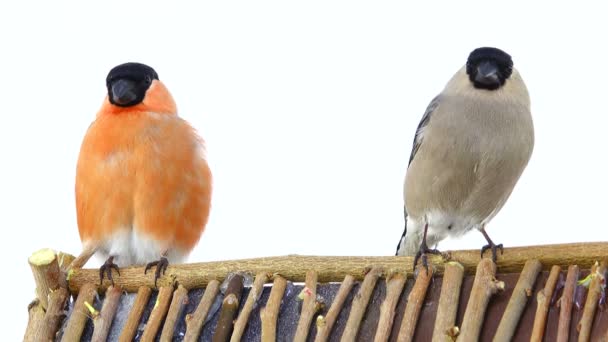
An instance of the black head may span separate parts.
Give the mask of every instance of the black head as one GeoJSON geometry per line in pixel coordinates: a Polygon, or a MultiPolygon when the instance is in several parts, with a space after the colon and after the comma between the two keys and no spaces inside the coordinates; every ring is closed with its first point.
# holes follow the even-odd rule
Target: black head
{"type": "Polygon", "coordinates": [[[466,66],[466,71],[475,88],[491,90],[495,90],[501,87],[512,74],[513,67],[513,63],[510,55],[500,49],[489,47],[482,47],[472,51],[468,58],[466,66]]]}
{"type": "Polygon", "coordinates": [[[126,107],[137,105],[142,102],[148,89],[154,80],[158,80],[158,74],[150,67],[146,65],[138,63],[126,63],[114,67],[109,73],[106,80],[109,102],[117,106],[126,107]]]}

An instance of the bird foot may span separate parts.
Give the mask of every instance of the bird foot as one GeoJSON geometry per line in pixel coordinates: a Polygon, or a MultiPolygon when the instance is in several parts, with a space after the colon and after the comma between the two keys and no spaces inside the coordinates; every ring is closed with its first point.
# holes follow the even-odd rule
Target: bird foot
{"type": "Polygon", "coordinates": [[[155,287],[157,287],[157,281],[159,277],[160,279],[161,273],[161,271],[163,276],[169,264],[167,258],[163,256],[159,260],[148,263],[145,268],[144,273],[145,274],[147,274],[147,271],[152,267],[156,266],[156,268],[154,282],[155,287]]]}
{"type": "Polygon", "coordinates": [[[419,250],[415,256],[413,265],[414,271],[415,273],[416,267],[417,263],[418,265],[418,260],[420,260],[426,271],[428,276],[428,265],[427,254],[443,255],[444,254],[440,251],[436,249],[431,249],[425,244],[427,243],[423,241],[419,250]]]}
{"type": "Polygon", "coordinates": [[[498,244],[490,243],[486,245],[484,245],[481,249],[481,256],[483,259],[484,252],[488,250],[489,249],[491,249],[492,255],[492,260],[495,264],[496,263],[497,257],[497,250],[500,249],[501,255],[504,253],[503,244],[498,244]]]}
{"type": "Polygon", "coordinates": [[[111,255],[99,269],[100,281],[100,285],[104,284],[103,283],[104,274],[106,274],[108,279],[108,281],[109,279],[114,287],[114,283],[112,273],[112,269],[114,269],[118,274],[120,276],[119,268],[113,261],[114,257],[112,256],[111,255]]]}

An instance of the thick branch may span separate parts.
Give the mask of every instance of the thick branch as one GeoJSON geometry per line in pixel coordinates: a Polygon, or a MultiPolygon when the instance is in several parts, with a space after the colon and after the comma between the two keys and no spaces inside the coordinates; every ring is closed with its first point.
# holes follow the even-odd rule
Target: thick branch
{"type": "Polygon", "coordinates": [[[91,314],[87,305],[92,306],[96,295],[97,295],[97,285],[90,283],[83,286],[74,304],[72,312],[70,315],[67,326],[64,331],[62,341],[70,342],[71,341],[79,341],[85,326],[86,322],[91,314]]]}
{"type": "Polygon", "coordinates": [[[173,292],[173,286],[164,286],[159,289],[155,304],[149,317],[140,341],[145,342],[150,342],[154,341],[161,324],[166,315],[172,298],[173,292]]]}
{"type": "Polygon", "coordinates": [[[34,252],[28,259],[34,278],[36,285],[36,295],[45,311],[48,306],[48,297],[51,292],[63,285],[65,286],[65,277],[63,277],[54,251],[50,249],[46,248],[34,252]]]}
{"type": "Polygon", "coordinates": [[[506,342],[511,341],[516,329],[529,297],[531,297],[534,285],[542,266],[538,260],[529,260],[526,263],[522,271],[497,329],[493,341],[504,341],[506,342]]]}
{"type": "Polygon", "coordinates": [[[242,275],[238,274],[234,274],[230,280],[223,301],[218,321],[212,340],[214,342],[223,342],[228,341],[233,329],[234,318],[237,314],[244,284],[243,283],[244,279],[242,275]]]}
{"type": "Polygon", "coordinates": [[[421,308],[425,298],[427,290],[433,275],[433,267],[430,263],[428,266],[428,272],[423,265],[418,267],[418,274],[414,286],[409,294],[403,318],[401,324],[398,336],[398,341],[403,342],[408,342],[413,340],[417,323],[421,308]]]}
{"type": "Polygon", "coordinates": [[[190,315],[186,315],[186,333],[184,338],[184,342],[194,342],[198,341],[203,325],[219,291],[220,283],[216,280],[212,280],[207,286],[201,299],[194,313],[190,315]]]}
{"type": "Polygon", "coordinates": [[[253,284],[250,291],[247,299],[235,323],[233,332],[230,341],[233,342],[240,342],[243,334],[248,323],[250,315],[257,302],[262,294],[264,285],[268,280],[268,272],[259,272],[256,276],[253,284]]]}
{"type": "Polygon", "coordinates": [[[386,295],[384,300],[381,305],[378,325],[374,339],[374,342],[383,342],[388,340],[390,336],[395,314],[395,309],[400,297],[406,281],[406,274],[393,274],[386,282],[386,295]]]}
{"type": "Polygon", "coordinates": [[[298,342],[306,342],[312,320],[317,308],[316,303],[316,297],[317,275],[316,271],[307,271],[305,286],[302,292],[303,296],[303,301],[300,318],[293,341],[298,342]]]}
{"type": "Polygon", "coordinates": [[[40,299],[36,298],[28,305],[28,313],[29,317],[27,326],[23,341],[30,342],[36,342],[39,340],[38,335],[40,330],[44,323],[45,312],[40,303],[40,299]]]}
{"type": "MultiPolygon", "coordinates": [[[[294,282],[304,282],[307,269],[317,272],[319,282],[339,282],[347,275],[353,275],[357,281],[363,279],[366,270],[373,266],[401,273],[407,272],[413,268],[413,257],[390,256],[384,257],[344,257],[322,256],[302,256],[292,255],[282,257],[272,257],[242,260],[170,265],[165,275],[159,279],[159,286],[171,285],[176,280],[187,289],[202,288],[211,280],[216,279],[222,282],[228,274],[237,270],[254,274],[271,270],[294,282]]],[[[608,258],[608,242],[597,242],[556,245],[552,245],[506,248],[497,265],[503,273],[520,272],[528,259],[538,259],[549,270],[549,265],[559,265],[565,267],[572,264],[577,264],[583,267],[591,267],[595,261],[608,258]]],[[[114,280],[116,285],[120,285],[125,291],[134,292],[142,285],[154,287],[153,278],[145,276],[142,267],[121,267],[121,276],[114,280]]],[[[85,282],[98,282],[99,276],[98,269],[74,269],[69,282],[71,291],[76,293],[85,282]]],[[[479,260],[479,250],[450,251],[451,259],[460,262],[465,268],[466,274],[473,274],[479,260]]],[[[435,274],[439,275],[443,274],[443,257],[431,255],[428,260],[435,265],[435,274]]]]}
{"type": "Polygon", "coordinates": [[[174,338],[174,332],[177,321],[183,312],[188,302],[188,291],[183,286],[179,285],[177,289],[174,291],[173,298],[170,305],[169,310],[165,319],[160,339],[161,342],[171,342],[174,338]]]}
{"type": "Polygon", "coordinates": [[[106,294],[100,314],[93,319],[94,327],[94,332],[91,341],[94,342],[106,342],[109,331],[117,309],[122,291],[120,287],[115,287],[111,286],[106,290],[106,294]]]}
{"type": "Polygon", "coordinates": [[[137,331],[141,317],[152,292],[151,288],[144,286],[139,288],[134,304],[133,304],[126,322],[124,326],[121,334],[119,338],[119,342],[129,342],[133,341],[137,331]]]}
{"type": "Polygon", "coordinates": [[[591,330],[595,314],[599,301],[602,289],[602,281],[605,285],[605,280],[604,276],[606,269],[606,263],[599,265],[596,263],[593,268],[590,275],[592,278],[590,283],[586,301],[583,312],[583,315],[577,327],[579,331],[579,341],[589,341],[591,337],[591,330]]]}
{"type": "Polygon", "coordinates": [[[477,341],[484,321],[485,312],[491,296],[500,291],[504,290],[505,283],[495,279],[496,270],[496,266],[491,259],[484,258],[480,261],[478,266],[470,296],[464,316],[460,333],[456,341],[477,341]]]}
{"type": "Polygon", "coordinates": [[[382,273],[382,268],[373,267],[366,275],[356,296],[354,297],[348,319],[342,336],[341,341],[346,342],[355,341],[359,330],[362,319],[378,279],[382,273]]]}
{"type": "Polygon", "coordinates": [[[533,342],[542,342],[543,340],[547,316],[549,310],[551,299],[561,272],[561,267],[554,265],[551,269],[549,276],[543,289],[538,292],[537,297],[537,309],[530,341],[533,342]]]}
{"type": "Polygon", "coordinates": [[[346,300],[354,284],[354,277],[350,275],[347,275],[342,282],[337,294],[332,303],[325,317],[319,316],[317,320],[317,333],[315,338],[315,342],[324,342],[328,340],[330,334],[334,324],[337,319],[346,300]]]}
{"type": "Polygon", "coordinates": [[[569,338],[569,334],[571,319],[571,313],[573,305],[574,294],[579,276],[579,269],[578,265],[573,265],[568,267],[568,271],[566,281],[560,301],[560,313],[558,325],[557,340],[559,342],[567,342],[569,338]]]}
{"type": "Polygon", "coordinates": [[[272,342],[276,341],[276,327],[279,309],[280,309],[282,299],[286,288],[287,282],[284,278],[276,274],[275,276],[270,295],[265,307],[261,309],[260,313],[262,326],[261,333],[261,342],[272,342]]]}
{"type": "Polygon", "coordinates": [[[445,266],[445,271],[442,282],[442,286],[436,314],[436,318],[434,328],[432,342],[445,342],[447,337],[454,338],[456,320],[462,284],[464,276],[464,268],[459,262],[448,262],[445,266]]]}

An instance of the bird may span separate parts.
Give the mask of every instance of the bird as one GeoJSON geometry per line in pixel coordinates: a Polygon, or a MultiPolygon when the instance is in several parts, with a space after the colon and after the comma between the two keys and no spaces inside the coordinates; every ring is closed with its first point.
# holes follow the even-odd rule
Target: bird
{"type": "Polygon", "coordinates": [[[434,97],[426,109],[416,130],[403,187],[405,226],[395,255],[414,256],[414,270],[419,260],[428,271],[427,254],[442,254],[436,248],[437,244],[448,236],[457,238],[474,229],[479,230],[487,242],[481,249],[481,258],[489,248],[492,253],[492,260],[496,262],[498,248],[503,253],[503,245],[494,243],[484,229],[505,204],[532,156],[534,144],[534,127],[530,107],[530,97],[522,76],[514,66],[512,57],[503,50],[493,47],[479,47],[469,53],[466,63],[451,78],[438,96],[434,97]]]}
{"type": "Polygon", "coordinates": [[[152,67],[141,63],[129,62],[113,67],[106,76],[107,94],[94,120],[87,130],[81,145],[76,168],[75,197],[78,229],[83,251],[70,267],[82,267],[91,256],[96,254],[107,259],[99,270],[101,283],[106,275],[113,284],[112,269],[120,275],[119,267],[145,264],[145,273],[155,266],[154,285],[170,263],[181,263],[198,243],[209,219],[212,190],[212,174],[207,162],[205,142],[194,128],[178,115],[176,104],[171,94],[152,67]]]}

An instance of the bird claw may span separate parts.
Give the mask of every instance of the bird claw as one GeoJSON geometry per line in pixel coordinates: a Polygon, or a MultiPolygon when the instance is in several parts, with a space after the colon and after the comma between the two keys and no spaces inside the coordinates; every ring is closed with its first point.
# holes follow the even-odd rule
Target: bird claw
{"type": "Polygon", "coordinates": [[[481,249],[481,256],[483,259],[484,252],[490,249],[491,249],[492,253],[492,260],[495,264],[496,263],[497,257],[497,249],[500,249],[501,255],[504,253],[503,244],[498,244],[490,243],[486,245],[484,245],[481,249]]]}
{"type": "Polygon", "coordinates": [[[109,281],[110,279],[112,286],[114,286],[114,282],[112,274],[112,269],[114,269],[118,274],[120,276],[119,268],[113,261],[114,256],[110,256],[105,262],[99,269],[100,281],[100,285],[104,284],[103,283],[104,274],[106,274],[109,281]]]}
{"type": "Polygon", "coordinates": [[[421,262],[426,271],[426,272],[428,276],[428,261],[427,254],[444,255],[439,250],[435,249],[429,249],[426,245],[424,242],[420,249],[416,254],[414,260],[413,267],[415,273],[416,265],[418,264],[418,260],[421,260],[421,262]]]}
{"type": "Polygon", "coordinates": [[[144,271],[144,274],[147,274],[147,271],[151,268],[155,266],[156,266],[156,268],[154,282],[155,287],[157,287],[157,282],[158,278],[160,278],[162,271],[162,275],[164,275],[169,264],[167,258],[165,257],[161,257],[160,260],[154,261],[147,264],[144,271]]]}

